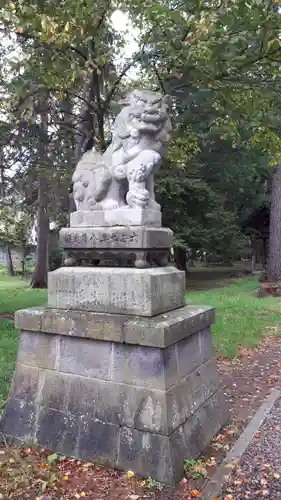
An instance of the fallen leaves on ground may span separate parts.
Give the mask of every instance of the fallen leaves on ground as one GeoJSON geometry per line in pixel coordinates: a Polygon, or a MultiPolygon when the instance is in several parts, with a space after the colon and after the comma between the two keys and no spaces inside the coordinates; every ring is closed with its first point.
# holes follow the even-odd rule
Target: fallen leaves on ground
{"type": "Polygon", "coordinates": [[[183,481],[175,489],[164,486],[150,478],[146,480],[137,477],[133,471],[120,472],[89,462],[84,462],[70,458],[63,457],[39,447],[21,449],[13,446],[0,449],[1,464],[0,469],[0,499],[43,500],[66,500],[87,498],[93,500],[140,500],[145,499],[170,500],[174,499],[183,500],[190,500],[200,496],[200,490],[190,487],[187,480],[183,481]]]}

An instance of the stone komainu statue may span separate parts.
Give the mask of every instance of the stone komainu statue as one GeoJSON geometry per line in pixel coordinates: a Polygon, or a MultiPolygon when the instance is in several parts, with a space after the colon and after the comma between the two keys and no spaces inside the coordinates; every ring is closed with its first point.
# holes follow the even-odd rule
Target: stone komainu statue
{"type": "Polygon", "coordinates": [[[125,106],[116,118],[112,138],[112,142],[103,155],[93,150],[84,154],[78,164],[73,176],[73,196],[77,210],[109,210],[125,206],[156,209],[161,209],[155,201],[154,188],[154,175],[159,167],[169,141],[171,127],[168,98],[157,93],[146,90],[135,90],[129,94],[125,102],[125,106]]]}

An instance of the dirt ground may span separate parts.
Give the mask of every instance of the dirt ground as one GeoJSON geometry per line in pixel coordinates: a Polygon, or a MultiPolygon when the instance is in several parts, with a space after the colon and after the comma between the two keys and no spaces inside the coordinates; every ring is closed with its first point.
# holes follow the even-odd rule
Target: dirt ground
{"type": "Polygon", "coordinates": [[[42,449],[8,447],[3,443],[0,449],[0,499],[35,499],[42,500],[87,498],[93,500],[188,500],[199,496],[206,477],[210,477],[216,468],[271,389],[279,383],[281,372],[281,338],[272,327],[258,348],[251,350],[242,349],[238,357],[231,360],[218,358],[218,366],[231,416],[229,423],[213,441],[201,458],[201,462],[196,462],[176,488],[165,487],[152,481],[138,478],[131,472],[124,473],[108,469],[91,463],[87,463],[56,456],[42,449]]]}

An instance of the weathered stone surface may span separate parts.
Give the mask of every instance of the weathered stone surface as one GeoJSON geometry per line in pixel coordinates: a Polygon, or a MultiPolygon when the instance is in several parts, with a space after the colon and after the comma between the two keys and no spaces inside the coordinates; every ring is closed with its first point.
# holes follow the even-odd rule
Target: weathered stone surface
{"type": "MultiPolygon", "coordinates": [[[[188,445],[187,442],[183,427],[179,426],[169,437],[171,460],[173,467],[173,474],[172,478],[175,483],[181,479],[184,474],[184,460],[189,457],[188,445]]],[[[196,459],[199,455],[195,455],[191,458],[196,459]]]]}
{"type": "Polygon", "coordinates": [[[111,265],[113,267],[119,266],[124,267],[149,268],[156,264],[161,267],[166,267],[169,263],[169,252],[173,244],[172,231],[165,228],[157,228],[138,226],[131,227],[127,226],[116,226],[112,227],[91,227],[63,228],[60,232],[60,244],[64,251],[64,262],[66,266],[72,267],[82,262],[91,265],[99,263],[99,267],[111,265]]]}
{"type": "Polygon", "coordinates": [[[164,388],[167,389],[173,385],[177,383],[180,377],[178,363],[178,357],[177,348],[175,344],[161,350],[163,358],[163,367],[165,383],[164,388]]]}
{"type": "Polygon", "coordinates": [[[76,454],[79,431],[79,423],[76,415],[74,415],[43,406],[44,407],[37,406],[36,426],[34,422],[35,434],[35,439],[43,446],[51,450],[55,450],[59,453],[72,456],[76,454]]]}
{"type": "MultiPolygon", "coordinates": [[[[160,481],[172,484],[181,477],[183,470],[183,459],[197,457],[227,420],[228,416],[223,395],[220,390],[214,392],[207,400],[208,392],[199,393],[199,385],[192,379],[194,372],[188,376],[189,383],[185,389],[186,396],[204,399],[203,403],[192,414],[173,430],[167,423],[167,412],[174,402],[168,398],[169,392],[141,388],[61,373],[45,371],[42,388],[37,390],[42,396],[37,398],[40,405],[31,404],[22,399],[9,398],[0,423],[0,431],[10,438],[25,441],[37,440],[42,446],[61,453],[116,466],[124,470],[132,469],[137,473],[147,476],[151,476],[160,481]],[[53,386],[55,390],[55,395],[50,394],[53,386]],[[57,410],[48,405],[57,405],[57,410]]],[[[205,367],[205,378],[211,375],[205,367]]]]}
{"type": "Polygon", "coordinates": [[[49,407],[53,409],[61,410],[61,411],[66,409],[68,403],[70,387],[70,380],[68,375],[54,371],[45,370],[41,372],[40,383],[40,387],[38,393],[37,400],[37,404],[42,405],[49,407]]]}
{"type": "Polygon", "coordinates": [[[206,327],[200,331],[199,338],[199,347],[201,355],[201,359],[202,363],[213,357],[215,355],[214,350],[212,343],[212,337],[211,333],[210,328],[206,327]]]}
{"type": "Polygon", "coordinates": [[[78,456],[82,459],[96,461],[110,465],[116,465],[118,456],[120,437],[120,427],[107,423],[97,421],[92,418],[90,414],[79,418],[79,431],[78,456]]]}
{"type": "Polygon", "coordinates": [[[213,308],[201,306],[192,306],[186,305],[185,307],[177,309],[155,317],[151,319],[141,318],[133,318],[124,324],[124,338],[126,343],[152,346],[167,347],[211,325],[214,321],[215,312],[213,308]]]}
{"type": "Polygon", "coordinates": [[[179,271],[172,267],[144,269],[118,268],[88,268],[82,267],[67,268],[63,267],[49,274],[48,306],[60,309],[73,309],[122,314],[128,314],[144,316],[152,316],[184,306],[185,282],[184,272],[179,271]]]}
{"type": "Polygon", "coordinates": [[[131,346],[124,344],[117,344],[114,349],[113,368],[113,381],[118,382],[127,383],[145,387],[162,389],[164,385],[164,370],[162,354],[161,350],[156,348],[151,348],[131,346]]]}
{"type": "Polygon", "coordinates": [[[184,422],[207,400],[219,389],[220,383],[214,360],[211,359],[197,369],[181,380],[166,393],[167,401],[167,416],[169,434],[184,422]]]}
{"type": "Polygon", "coordinates": [[[156,433],[167,434],[167,424],[166,397],[165,392],[124,385],[121,388],[120,408],[123,419],[126,426],[140,430],[156,433]]]}
{"type": "Polygon", "coordinates": [[[138,226],[161,227],[162,221],[162,215],[159,210],[123,207],[112,210],[79,211],[71,213],[70,218],[70,228],[83,227],[103,227],[126,226],[138,226]]]}
{"type": "Polygon", "coordinates": [[[211,360],[183,379],[166,392],[159,387],[165,386],[165,372],[160,381],[145,376],[142,370],[145,366],[141,367],[141,374],[143,387],[135,386],[139,381],[138,368],[134,367],[131,380],[126,383],[100,380],[81,376],[46,370],[40,371],[40,380],[38,385],[38,370],[35,374],[36,368],[27,366],[27,374],[25,378],[18,376],[22,371],[22,364],[18,367],[12,394],[14,398],[20,398],[28,402],[32,401],[38,404],[62,411],[66,411],[73,414],[90,415],[99,421],[116,425],[124,425],[141,430],[146,430],[151,432],[167,434],[171,433],[204,403],[219,387],[218,379],[214,364],[211,360]],[[30,370],[32,370],[32,377],[30,377],[30,370]],[[27,392],[29,387],[31,393],[27,392]]]}
{"type": "Polygon", "coordinates": [[[113,347],[112,343],[100,341],[93,341],[89,339],[84,339],[81,343],[81,339],[62,337],[60,337],[60,356],[58,364],[58,369],[63,372],[72,373],[89,377],[98,378],[107,380],[111,378],[112,351],[113,347]]]}
{"type": "MultiPolygon", "coordinates": [[[[44,308],[37,308],[37,316],[40,320],[40,327],[38,331],[37,325],[33,324],[32,332],[44,332],[79,337],[86,337],[99,340],[105,340],[130,344],[144,345],[152,347],[167,347],[177,342],[181,339],[186,338],[202,329],[202,337],[199,342],[199,348],[203,358],[202,362],[210,358],[212,349],[210,332],[208,326],[214,322],[214,308],[188,305],[173,311],[159,315],[152,318],[134,317],[118,314],[97,313],[88,311],[81,311],[44,308]]],[[[15,313],[15,325],[22,330],[27,330],[30,325],[28,308],[23,315],[21,310],[15,313]]],[[[33,309],[30,314],[34,314],[33,309]]]]}
{"type": "Polygon", "coordinates": [[[141,430],[148,430],[152,432],[167,432],[166,407],[166,400],[164,392],[158,391],[153,391],[146,388],[141,388],[130,385],[120,384],[82,377],[70,376],[70,382],[69,399],[67,410],[82,415],[90,415],[98,421],[111,424],[131,427],[135,427],[141,430]]]}
{"type": "MultiPolygon", "coordinates": [[[[76,337],[86,337],[98,340],[104,340],[121,342],[124,340],[123,327],[125,322],[128,321],[128,316],[122,315],[112,315],[104,313],[94,313],[87,311],[66,310],[58,309],[44,309],[42,312],[42,318],[41,329],[43,332],[59,334],[76,337]]],[[[21,322],[21,328],[24,329],[25,321],[21,322]]]]}
{"type": "Polygon", "coordinates": [[[178,359],[179,375],[180,377],[184,377],[206,361],[213,357],[212,336],[211,337],[210,326],[178,342],[176,345],[178,359]]]}
{"type": "Polygon", "coordinates": [[[199,456],[201,452],[205,449],[212,439],[227,422],[229,417],[228,409],[226,405],[224,395],[220,388],[216,393],[215,393],[187,420],[183,426],[184,433],[186,438],[187,448],[186,458],[193,458],[199,456]]]}
{"type": "Polygon", "coordinates": [[[39,369],[34,366],[30,366],[17,362],[16,369],[13,378],[12,386],[11,391],[11,397],[18,399],[23,399],[27,403],[36,402],[36,398],[37,394],[39,378],[39,369]]]}
{"type": "Polygon", "coordinates": [[[5,408],[1,421],[1,431],[6,436],[15,440],[27,441],[36,440],[43,446],[64,454],[111,465],[126,470],[132,470],[136,473],[146,476],[151,476],[155,479],[165,483],[174,484],[183,475],[183,458],[197,458],[212,438],[227,421],[228,415],[222,392],[220,390],[215,393],[181,426],[176,429],[172,434],[160,434],[99,421],[94,414],[89,413],[77,415],[72,413],[26,403],[21,400],[10,399],[5,408]]]}
{"type": "Polygon", "coordinates": [[[179,374],[178,376],[176,354],[173,346],[167,350],[163,350],[158,348],[120,344],[114,344],[112,379],[116,382],[130,384],[153,389],[163,390],[179,380],[179,374]]]}
{"type": "Polygon", "coordinates": [[[35,308],[30,308],[16,311],[15,314],[15,327],[21,329],[35,331],[40,331],[41,329],[41,319],[43,311],[43,308],[39,308],[33,307],[35,308]],[[24,325],[24,327],[21,326],[24,325]]]}
{"type": "Polygon", "coordinates": [[[4,434],[6,434],[26,442],[28,441],[31,442],[34,438],[34,428],[37,409],[36,405],[32,403],[29,403],[19,399],[9,398],[6,404],[3,412],[1,416],[0,427],[0,431],[4,434]]]}
{"type": "MultiPolygon", "coordinates": [[[[118,466],[125,470],[131,470],[140,475],[146,476],[149,469],[151,477],[161,482],[173,484],[174,478],[173,465],[171,460],[170,443],[168,436],[159,435],[127,428],[121,428],[120,447],[118,466]]],[[[180,471],[183,472],[183,466],[180,471]]]]}
{"type": "Polygon", "coordinates": [[[54,369],[56,365],[58,352],[57,351],[57,343],[59,339],[56,336],[50,335],[40,332],[34,335],[34,332],[23,331],[25,332],[21,332],[19,348],[18,353],[18,360],[24,364],[28,365],[35,366],[42,368],[54,369]]]}
{"type": "Polygon", "coordinates": [[[189,373],[196,369],[203,362],[202,357],[199,346],[200,344],[200,336],[198,332],[194,334],[181,340],[176,344],[176,348],[178,360],[178,368],[180,377],[185,377],[189,373]]]}
{"type": "Polygon", "coordinates": [[[80,227],[64,228],[60,230],[60,245],[62,248],[87,249],[93,248],[134,249],[170,249],[173,244],[173,232],[167,228],[157,228],[138,226],[130,227],[126,226],[104,227],[80,227]]]}
{"type": "Polygon", "coordinates": [[[70,387],[67,407],[67,411],[81,415],[90,415],[94,418],[105,423],[120,425],[126,423],[122,419],[122,409],[120,405],[120,392],[121,388],[109,382],[75,375],[67,375],[70,382],[70,387]]]}

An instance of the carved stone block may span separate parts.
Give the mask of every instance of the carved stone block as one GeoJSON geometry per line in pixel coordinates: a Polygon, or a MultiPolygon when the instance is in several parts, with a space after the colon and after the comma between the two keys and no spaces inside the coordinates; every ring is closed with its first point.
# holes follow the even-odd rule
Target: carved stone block
{"type": "Polygon", "coordinates": [[[110,210],[104,210],[82,211],[73,212],[70,217],[70,227],[93,227],[132,226],[144,226],[161,227],[162,219],[161,211],[147,208],[131,208],[126,206],[110,210]]]}
{"type": "Polygon", "coordinates": [[[60,239],[60,245],[62,248],[81,249],[89,249],[93,248],[108,249],[170,249],[173,244],[173,232],[167,228],[137,227],[119,226],[114,227],[75,227],[61,229],[59,237],[60,239]]]}
{"type": "Polygon", "coordinates": [[[135,227],[117,226],[115,227],[109,227],[63,228],[60,232],[60,245],[64,250],[64,263],[66,266],[85,265],[120,265],[125,267],[134,265],[135,267],[142,268],[150,267],[155,264],[159,266],[164,266],[168,265],[173,233],[170,229],[163,228],[135,227]]]}
{"type": "Polygon", "coordinates": [[[171,230],[166,228],[138,227],[115,226],[117,227],[93,227],[63,228],[60,232],[60,245],[64,250],[64,263],[67,267],[81,264],[86,265],[102,265],[110,263],[110,265],[120,265],[125,267],[133,265],[139,268],[147,268],[154,264],[161,266],[168,266],[169,254],[173,241],[173,234],[171,230]]]}
{"type": "Polygon", "coordinates": [[[48,274],[48,307],[63,309],[73,309],[122,314],[128,314],[144,316],[154,316],[183,306],[185,302],[185,273],[172,267],[144,269],[93,267],[64,267],[48,274]]]}
{"type": "MultiPolygon", "coordinates": [[[[130,344],[143,345],[150,347],[166,348],[178,342],[178,369],[183,376],[196,367],[199,358],[202,363],[213,356],[212,349],[212,340],[210,332],[210,325],[214,323],[215,317],[215,309],[208,307],[187,305],[181,308],[156,316],[152,318],[117,314],[99,313],[87,311],[52,309],[43,307],[20,310],[15,313],[15,325],[18,329],[29,332],[30,341],[27,347],[31,343],[38,344],[32,338],[32,332],[42,332],[41,339],[38,345],[44,345],[47,337],[51,346],[56,346],[55,353],[59,350],[48,333],[77,337],[130,344]],[[36,314],[38,319],[37,323],[29,321],[36,314]],[[192,335],[196,332],[201,332],[197,337],[192,335]]],[[[26,356],[21,361],[27,364],[33,365],[33,356],[26,356]]],[[[40,363],[40,358],[36,357],[36,362],[40,363]]],[[[25,346],[20,346],[23,351],[25,346]]]]}

